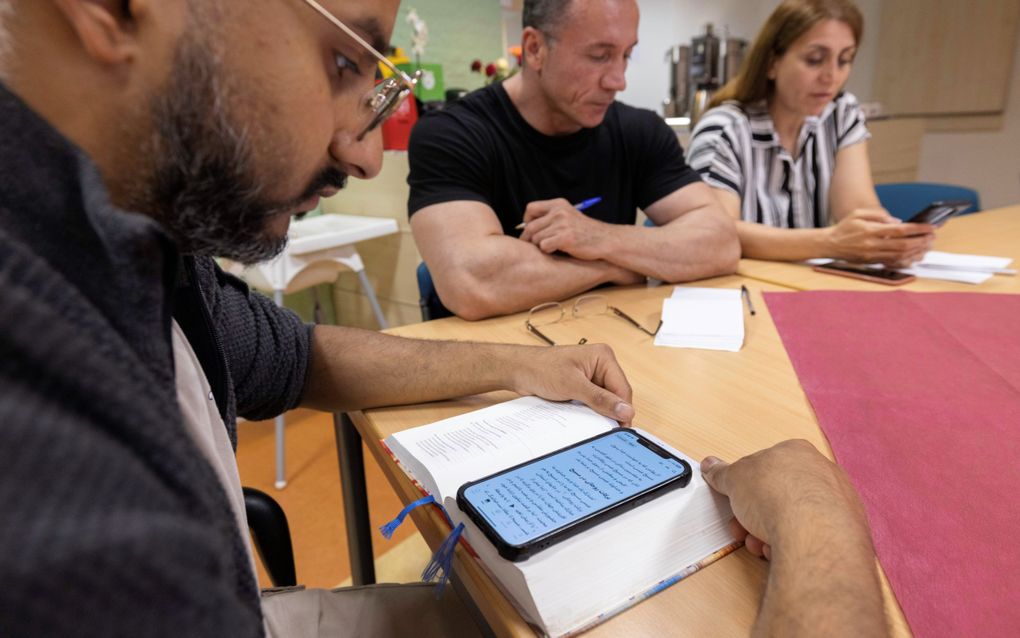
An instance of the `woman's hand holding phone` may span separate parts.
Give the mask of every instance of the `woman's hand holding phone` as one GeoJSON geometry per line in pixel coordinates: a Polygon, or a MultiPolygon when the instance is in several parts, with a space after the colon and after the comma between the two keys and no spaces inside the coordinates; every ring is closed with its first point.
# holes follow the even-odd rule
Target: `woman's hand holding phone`
{"type": "Polygon", "coordinates": [[[829,228],[830,256],[853,262],[868,263],[880,263],[895,268],[906,267],[921,259],[930,248],[934,238],[935,227],[928,224],[902,223],[883,209],[857,209],[834,226],[829,228]]]}

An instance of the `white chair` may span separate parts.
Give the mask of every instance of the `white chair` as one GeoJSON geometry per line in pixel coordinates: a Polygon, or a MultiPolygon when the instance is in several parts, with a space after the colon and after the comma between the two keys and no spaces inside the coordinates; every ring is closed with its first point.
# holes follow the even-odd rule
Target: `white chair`
{"type": "MultiPolygon", "coordinates": [[[[381,330],[388,327],[372,286],[366,275],[364,265],[354,243],[398,232],[396,219],[332,214],[318,216],[291,222],[289,234],[290,240],[283,253],[272,260],[247,268],[238,263],[224,261],[225,270],[241,277],[254,288],[272,293],[277,305],[283,306],[283,296],[320,284],[334,282],[339,272],[345,269],[356,272],[381,330]]],[[[276,447],[276,489],[283,489],[286,485],[285,461],[284,416],[280,414],[275,421],[276,447]]]]}

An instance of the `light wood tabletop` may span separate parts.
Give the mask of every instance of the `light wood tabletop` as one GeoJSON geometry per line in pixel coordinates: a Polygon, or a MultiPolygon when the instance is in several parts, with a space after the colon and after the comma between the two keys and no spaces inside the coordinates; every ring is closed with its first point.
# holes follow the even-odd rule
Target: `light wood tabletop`
{"type": "MultiPolygon", "coordinates": [[[[751,317],[745,308],[745,342],[739,353],[655,347],[649,337],[615,316],[605,315],[563,321],[542,330],[558,343],[574,343],[583,336],[593,343],[604,342],[612,346],[633,387],[636,424],[696,459],[712,454],[730,461],[789,438],[805,438],[831,458],[831,451],[806,399],[761,295],[763,291],[791,291],[787,288],[734,275],[700,282],[695,286],[733,288],[748,285],[757,315],[751,317]]],[[[589,631],[590,636],[748,636],[765,584],[767,565],[742,549],[589,631]]],[[[392,433],[514,398],[511,393],[502,392],[430,404],[370,410],[349,415],[400,498],[407,504],[421,496],[378,443],[392,433]]],[[[393,329],[389,333],[412,337],[542,345],[524,329],[524,314],[473,322],[452,318],[393,329]]],[[[454,568],[497,636],[535,635],[475,561],[459,546],[454,568]]],[[[663,299],[671,294],[673,285],[654,287],[628,287],[595,291],[608,296],[610,302],[651,328],[659,319],[663,299]]],[[[436,513],[419,509],[412,514],[425,539],[434,550],[441,543],[449,529],[436,513]]],[[[901,612],[885,582],[887,611],[897,635],[910,635],[901,612]]]]}
{"type": "MultiPolygon", "coordinates": [[[[903,290],[923,292],[943,291],[950,292],[1020,293],[1020,276],[996,276],[978,285],[919,278],[905,285],[891,286],[817,272],[808,265],[797,263],[741,259],[737,274],[801,290],[846,290],[879,291],[903,290]]],[[[1013,268],[1020,267],[1020,205],[966,215],[951,220],[937,231],[934,249],[947,252],[1005,257],[1013,258],[1013,268]]]]}

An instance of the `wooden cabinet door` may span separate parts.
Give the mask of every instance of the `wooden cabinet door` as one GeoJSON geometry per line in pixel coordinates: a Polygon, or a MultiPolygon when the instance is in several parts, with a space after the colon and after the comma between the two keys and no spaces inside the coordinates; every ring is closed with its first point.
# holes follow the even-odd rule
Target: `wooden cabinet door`
{"type": "Polygon", "coordinates": [[[874,95],[888,115],[936,115],[998,113],[1005,108],[1020,16],[1020,0],[885,0],[882,6],[880,25],[876,25],[879,38],[878,55],[874,83],[874,95]]]}

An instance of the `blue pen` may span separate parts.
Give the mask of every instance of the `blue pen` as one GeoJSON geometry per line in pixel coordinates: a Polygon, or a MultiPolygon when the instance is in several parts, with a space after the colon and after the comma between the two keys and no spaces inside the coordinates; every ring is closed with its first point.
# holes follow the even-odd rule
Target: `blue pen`
{"type": "MultiPolygon", "coordinates": [[[[602,201],[602,197],[594,197],[585,200],[573,206],[579,211],[583,211],[590,207],[595,205],[602,201]]],[[[518,230],[523,230],[526,226],[526,222],[522,222],[514,228],[518,230]]]]}

